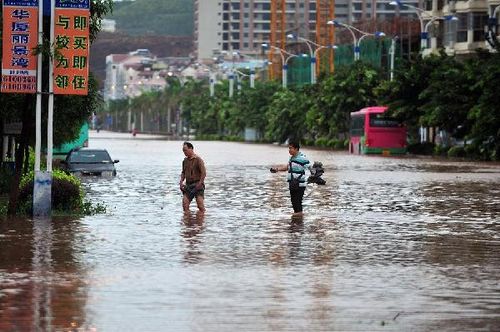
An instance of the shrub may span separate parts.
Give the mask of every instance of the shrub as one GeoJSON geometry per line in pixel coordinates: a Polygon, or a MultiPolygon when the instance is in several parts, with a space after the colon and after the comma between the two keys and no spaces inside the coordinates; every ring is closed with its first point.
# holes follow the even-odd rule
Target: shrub
{"type": "Polygon", "coordinates": [[[336,144],[337,140],[335,139],[330,139],[329,141],[328,139],[327,146],[327,147],[334,148],[336,144]]]}
{"type": "Polygon", "coordinates": [[[316,139],[315,144],[316,146],[323,147],[327,147],[328,145],[328,139],[325,137],[320,137],[316,139]]]}
{"type": "Polygon", "coordinates": [[[0,169],[0,194],[2,193],[6,193],[10,191],[10,186],[14,172],[11,168],[6,165],[2,165],[0,169]]]}
{"type": "MultiPolygon", "coordinates": [[[[78,214],[83,213],[84,202],[83,199],[83,193],[80,180],[76,177],[59,170],[55,170],[53,173],[52,190],[52,206],[53,210],[66,213],[78,214]]],[[[33,185],[34,173],[31,172],[23,176],[20,184],[19,203],[19,212],[27,214],[32,213],[33,185]]]]}
{"type": "Polygon", "coordinates": [[[409,144],[407,149],[409,153],[414,154],[420,154],[429,155],[433,153],[434,149],[434,144],[429,142],[424,142],[426,143],[417,143],[409,144]]]}
{"type": "Polygon", "coordinates": [[[465,157],[466,153],[465,152],[465,148],[460,146],[454,146],[449,149],[447,155],[448,153],[448,157],[465,157]]]}
{"type": "Polygon", "coordinates": [[[312,146],[314,145],[314,141],[313,139],[305,138],[304,137],[302,144],[302,145],[307,146],[312,146]]]}
{"type": "Polygon", "coordinates": [[[435,145],[434,148],[434,155],[442,156],[446,156],[449,149],[450,148],[445,146],[439,145],[435,145]]]}
{"type": "Polygon", "coordinates": [[[345,149],[345,142],[342,140],[337,140],[335,143],[334,148],[337,150],[341,150],[345,149]]]}

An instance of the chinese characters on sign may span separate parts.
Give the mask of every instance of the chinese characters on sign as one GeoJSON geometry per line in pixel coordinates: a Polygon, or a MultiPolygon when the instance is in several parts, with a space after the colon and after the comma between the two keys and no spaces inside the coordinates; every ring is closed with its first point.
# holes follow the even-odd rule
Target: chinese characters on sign
{"type": "Polygon", "coordinates": [[[37,45],[38,39],[38,0],[3,0],[3,27],[2,52],[1,93],[36,93],[37,57],[33,52],[37,45]]]}
{"type": "Polygon", "coordinates": [[[54,23],[56,56],[54,62],[54,94],[88,95],[88,91],[89,63],[88,59],[89,55],[89,26],[90,22],[89,5],[89,0],[56,0],[54,23]]]}

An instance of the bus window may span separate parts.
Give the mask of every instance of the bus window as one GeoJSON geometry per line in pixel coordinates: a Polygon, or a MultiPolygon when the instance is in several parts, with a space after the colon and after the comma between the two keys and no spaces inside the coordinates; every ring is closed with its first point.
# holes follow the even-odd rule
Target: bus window
{"type": "Polygon", "coordinates": [[[377,113],[379,114],[374,113],[369,115],[369,120],[370,118],[369,125],[371,127],[382,127],[386,128],[393,127],[401,127],[402,125],[400,122],[392,118],[387,117],[382,113],[377,113]]]}

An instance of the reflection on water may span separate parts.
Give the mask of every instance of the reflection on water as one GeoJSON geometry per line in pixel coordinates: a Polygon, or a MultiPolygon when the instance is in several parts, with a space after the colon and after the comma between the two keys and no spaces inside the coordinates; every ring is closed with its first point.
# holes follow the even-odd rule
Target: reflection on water
{"type": "Polygon", "coordinates": [[[181,232],[182,237],[185,241],[185,249],[184,258],[186,263],[194,264],[200,262],[201,262],[203,254],[200,249],[199,246],[203,239],[202,237],[202,233],[205,226],[204,223],[204,214],[199,212],[194,213],[184,213],[182,219],[183,224],[184,226],[181,232]]]}
{"type": "Polygon", "coordinates": [[[0,257],[0,331],[47,331],[68,329],[82,326],[85,321],[86,290],[85,279],[85,272],[76,256],[79,249],[75,244],[75,239],[78,235],[79,226],[71,220],[61,219],[57,221],[45,220],[13,220],[0,222],[0,257]]]}
{"type": "Polygon", "coordinates": [[[120,161],[117,178],[88,178],[83,180],[89,197],[108,206],[108,213],[75,220],[56,220],[41,223],[22,220],[9,220],[0,222],[0,331],[68,330],[73,329],[104,331],[311,331],[353,330],[416,331],[500,330],[500,257],[500,166],[492,164],[460,163],[407,158],[364,157],[304,149],[309,158],[325,164],[327,185],[308,188],[304,202],[306,212],[303,219],[291,219],[292,210],[283,174],[269,174],[269,166],[285,162],[288,154],[285,147],[235,143],[195,142],[195,149],[205,160],[208,170],[206,185],[206,214],[183,214],[178,183],[182,153],[182,142],[131,139],[102,132],[91,140],[91,147],[105,147],[120,161]]]}

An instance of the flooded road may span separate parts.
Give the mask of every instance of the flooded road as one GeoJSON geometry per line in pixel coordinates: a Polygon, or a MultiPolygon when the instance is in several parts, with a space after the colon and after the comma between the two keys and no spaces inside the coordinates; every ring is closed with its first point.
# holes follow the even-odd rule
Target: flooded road
{"type": "Polygon", "coordinates": [[[327,186],[307,188],[303,222],[290,220],[291,208],[284,173],[272,174],[267,171],[271,165],[287,163],[288,148],[270,145],[215,142],[194,142],[195,150],[205,161],[208,171],[206,183],[206,216],[183,216],[178,185],[183,143],[100,132],[91,136],[90,146],[107,148],[113,159],[119,159],[117,178],[89,178],[84,181],[88,199],[107,206],[107,213],[78,219],[57,218],[51,221],[7,220],[0,222],[0,331],[390,331],[500,331],[500,168],[499,164],[465,163],[424,159],[353,156],[343,153],[302,149],[310,160],[323,161],[327,186]]]}

